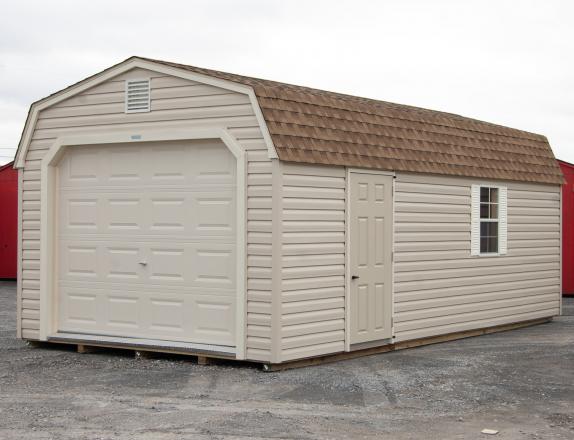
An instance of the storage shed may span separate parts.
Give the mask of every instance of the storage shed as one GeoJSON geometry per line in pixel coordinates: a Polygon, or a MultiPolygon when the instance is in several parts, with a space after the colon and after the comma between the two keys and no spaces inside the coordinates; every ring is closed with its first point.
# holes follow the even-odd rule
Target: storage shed
{"type": "Polygon", "coordinates": [[[562,192],[562,202],[563,224],[562,245],[563,253],[562,262],[563,278],[562,291],[563,295],[574,295],[574,164],[563,161],[559,161],[559,163],[565,179],[562,192]]]}
{"type": "Polygon", "coordinates": [[[133,57],[31,105],[15,163],[20,175],[19,333],[23,339],[147,347],[278,364],[299,359],[408,343],[431,337],[549,318],[560,314],[560,190],[563,178],[546,137],[455,115],[139,57],[133,57]]]}
{"type": "Polygon", "coordinates": [[[0,279],[15,279],[17,275],[17,238],[18,224],[17,220],[18,216],[18,172],[13,169],[13,161],[0,167],[0,279]]]}

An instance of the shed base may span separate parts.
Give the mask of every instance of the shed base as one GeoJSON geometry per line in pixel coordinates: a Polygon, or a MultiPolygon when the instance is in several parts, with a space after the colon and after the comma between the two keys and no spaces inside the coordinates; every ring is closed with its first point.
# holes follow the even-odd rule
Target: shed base
{"type": "Polygon", "coordinates": [[[139,353],[150,352],[166,353],[197,356],[231,360],[236,360],[235,353],[224,351],[224,347],[195,344],[164,343],[161,341],[150,341],[125,338],[101,337],[95,337],[90,335],[72,334],[60,334],[48,338],[48,342],[76,345],[79,347],[90,348],[97,347],[123,349],[133,350],[139,353]]]}
{"type": "Polygon", "coordinates": [[[366,348],[348,352],[343,352],[316,357],[291,361],[279,364],[263,364],[263,370],[269,372],[318,365],[367,356],[416,347],[483,335],[493,333],[507,331],[549,322],[554,318],[548,317],[508,324],[501,325],[479,329],[464,331],[400,342],[398,343],[384,345],[377,347],[366,348]]]}
{"type": "Polygon", "coordinates": [[[554,318],[548,317],[484,328],[452,333],[373,347],[362,348],[347,352],[342,352],[274,364],[251,361],[237,361],[234,355],[198,349],[143,345],[135,343],[121,342],[99,341],[92,339],[81,339],[77,337],[50,337],[47,343],[31,340],[27,341],[33,345],[44,346],[51,344],[58,344],[75,345],[79,353],[90,353],[102,349],[121,349],[134,351],[136,357],[141,358],[149,357],[154,353],[162,353],[197,357],[199,365],[208,365],[218,360],[225,361],[234,361],[238,364],[261,365],[264,372],[270,372],[318,365],[405,349],[494,333],[507,331],[550,322],[554,318]]]}

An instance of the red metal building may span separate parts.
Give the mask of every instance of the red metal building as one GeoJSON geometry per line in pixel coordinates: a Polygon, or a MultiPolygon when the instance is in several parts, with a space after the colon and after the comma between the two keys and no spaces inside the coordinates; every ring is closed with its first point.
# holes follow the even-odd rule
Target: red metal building
{"type": "Polygon", "coordinates": [[[17,226],[18,192],[18,174],[17,170],[13,169],[13,162],[0,167],[0,279],[5,278],[17,278],[17,226]]]}
{"type": "Polygon", "coordinates": [[[562,161],[558,161],[565,178],[565,184],[563,185],[562,200],[562,262],[563,284],[562,289],[563,295],[574,295],[574,164],[562,161]]]}

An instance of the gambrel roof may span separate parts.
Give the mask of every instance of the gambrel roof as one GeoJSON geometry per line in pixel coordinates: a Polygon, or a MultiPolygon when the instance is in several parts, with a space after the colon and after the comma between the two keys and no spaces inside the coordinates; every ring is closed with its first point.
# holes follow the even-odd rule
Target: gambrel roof
{"type": "Polygon", "coordinates": [[[133,57],[124,62],[140,60],[249,87],[254,93],[275,150],[279,159],[293,162],[361,167],[387,170],[543,183],[561,184],[563,178],[548,141],[544,136],[447,113],[293,85],[153,59],[133,57]]]}

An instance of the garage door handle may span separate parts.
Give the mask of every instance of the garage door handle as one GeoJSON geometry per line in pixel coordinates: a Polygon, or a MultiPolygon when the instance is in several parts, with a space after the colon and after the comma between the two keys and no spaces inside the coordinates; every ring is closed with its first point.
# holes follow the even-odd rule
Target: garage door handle
{"type": "Polygon", "coordinates": [[[359,276],[355,275],[354,274],[351,278],[352,280],[359,279],[359,276]]]}
{"type": "Polygon", "coordinates": [[[138,263],[141,265],[144,266],[148,265],[147,264],[147,262],[143,261],[142,261],[138,263]]]}

